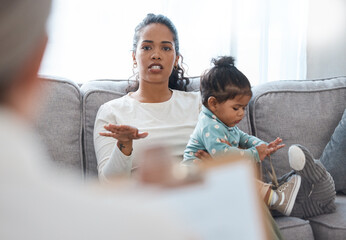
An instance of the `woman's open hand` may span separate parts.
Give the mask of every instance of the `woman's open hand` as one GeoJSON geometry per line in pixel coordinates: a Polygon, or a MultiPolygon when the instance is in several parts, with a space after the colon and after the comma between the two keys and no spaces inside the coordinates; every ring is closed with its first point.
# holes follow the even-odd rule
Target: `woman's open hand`
{"type": "Polygon", "coordinates": [[[112,137],[118,140],[117,145],[121,152],[125,154],[126,155],[130,155],[132,152],[132,148],[133,140],[144,138],[148,136],[148,132],[144,132],[140,133],[138,129],[134,127],[127,125],[122,125],[108,124],[103,127],[109,132],[101,132],[99,133],[101,136],[112,137]]]}
{"type": "Polygon", "coordinates": [[[125,142],[131,141],[137,139],[144,138],[149,134],[146,132],[140,133],[138,129],[134,127],[127,125],[122,125],[108,124],[103,127],[110,132],[101,132],[100,134],[101,136],[112,137],[118,140],[118,141],[125,142]]]}

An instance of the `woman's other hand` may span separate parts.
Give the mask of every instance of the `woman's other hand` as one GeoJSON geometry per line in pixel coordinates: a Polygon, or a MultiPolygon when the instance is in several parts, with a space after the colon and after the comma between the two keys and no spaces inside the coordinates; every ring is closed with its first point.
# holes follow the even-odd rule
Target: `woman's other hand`
{"type": "MultiPolygon", "coordinates": [[[[207,151],[203,150],[198,150],[195,154],[195,156],[200,160],[195,159],[194,162],[195,163],[197,164],[202,162],[206,162],[213,161],[213,158],[207,151]]],[[[228,141],[224,139],[220,139],[221,142],[226,144],[230,146],[232,145],[228,142],[228,141]]]]}
{"type": "Polygon", "coordinates": [[[199,159],[195,159],[193,162],[197,164],[201,163],[202,162],[206,162],[213,161],[213,158],[211,156],[207,151],[203,150],[198,150],[195,154],[195,156],[199,159]]]}

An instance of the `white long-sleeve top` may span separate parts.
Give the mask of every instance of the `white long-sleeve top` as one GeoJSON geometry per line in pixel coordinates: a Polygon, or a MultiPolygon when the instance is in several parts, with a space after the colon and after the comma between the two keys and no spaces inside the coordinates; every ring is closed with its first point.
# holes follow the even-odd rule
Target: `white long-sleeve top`
{"type": "Polygon", "coordinates": [[[163,144],[169,147],[173,157],[182,160],[183,153],[190,136],[196,125],[201,107],[200,92],[186,92],[174,90],[172,96],[168,101],[157,103],[142,103],[132,98],[130,93],[120,98],[112,100],[102,105],[99,110],[96,117],[94,131],[94,144],[98,165],[99,179],[106,179],[117,174],[130,174],[132,170],[138,166],[138,153],[142,146],[158,143],[163,144]],[[124,155],[119,149],[116,144],[117,140],[110,137],[99,136],[99,132],[105,132],[104,126],[108,123],[130,125],[138,128],[140,132],[149,132],[148,136],[144,139],[134,140],[133,145],[133,150],[130,156],[124,155]]]}

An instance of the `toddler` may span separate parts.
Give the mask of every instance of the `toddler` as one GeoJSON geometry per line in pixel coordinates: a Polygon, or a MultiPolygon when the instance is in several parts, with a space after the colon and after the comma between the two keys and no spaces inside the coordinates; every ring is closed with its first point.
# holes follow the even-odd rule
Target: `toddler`
{"type": "MultiPolygon", "coordinates": [[[[267,156],[273,153],[277,150],[283,147],[282,139],[278,138],[271,142],[269,144],[253,136],[247,134],[240,130],[236,125],[241,121],[244,116],[246,107],[252,96],[251,86],[246,76],[234,66],[234,58],[229,56],[225,56],[217,59],[213,59],[214,66],[203,74],[201,78],[200,90],[203,104],[202,109],[200,113],[198,122],[184,152],[183,164],[188,165],[200,160],[196,156],[198,151],[203,150],[209,153],[211,157],[227,153],[238,153],[246,159],[250,159],[254,162],[260,163],[267,156]]],[[[260,193],[268,206],[286,215],[290,215],[300,186],[301,180],[300,175],[294,175],[274,191],[270,185],[259,181],[258,185],[260,193]]]]}

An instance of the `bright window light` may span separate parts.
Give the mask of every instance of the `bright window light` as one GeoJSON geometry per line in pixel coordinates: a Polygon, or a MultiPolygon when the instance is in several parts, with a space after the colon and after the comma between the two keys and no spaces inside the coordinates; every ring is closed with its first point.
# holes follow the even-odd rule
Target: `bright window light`
{"type": "Polygon", "coordinates": [[[307,0],[261,0],[257,1],[249,0],[201,0],[197,1],[173,0],[130,0],[121,2],[112,0],[54,0],[48,27],[49,42],[39,74],[63,77],[81,83],[96,79],[127,79],[132,76],[132,41],[135,27],[148,13],[163,14],[170,18],[177,27],[180,43],[180,50],[183,57],[188,76],[198,76],[206,69],[210,67],[210,60],[220,55],[231,55],[235,57],[237,66],[249,79],[253,85],[263,82],[282,79],[303,79],[306,74],[306,50],[307,0]]]}

